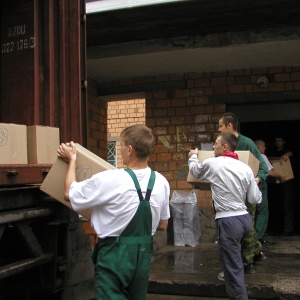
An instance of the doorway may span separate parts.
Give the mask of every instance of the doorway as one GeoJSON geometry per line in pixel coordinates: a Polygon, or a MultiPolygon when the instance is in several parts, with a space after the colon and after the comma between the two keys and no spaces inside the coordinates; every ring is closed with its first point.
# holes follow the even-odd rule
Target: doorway
{"type": "MultiPolygon", "coordinates": [[[[286,140],[286,145],[293,153],[293,158],[291,159],[294,175],[295,186],[294,201],[294,215],[295,233],[300,235],[300,221],[298,217],[300,210],[300,203],[297,199],[300,185],[300,138],[300,107],[298,103],[278,103],[280,104],[271,103],[267,104],[258,104],[228,105],[228,111],[235,113],[238,117],[240,122],[240,133],[252,139],[252,140],[261,139],[265,141],[267,149],[266,150],[266,154],[268,157],[268,149],[270,150],[274,145],[275,136],[279,134],[286,140]]],[[[275,200],[271,201],[276,197],[274,183],[268,183],[268,198],[270,218],[267,233],[274,234],[280,233],[282,228],[282,224],[280,224],[282,215],[282,209],[275,200]]]]}

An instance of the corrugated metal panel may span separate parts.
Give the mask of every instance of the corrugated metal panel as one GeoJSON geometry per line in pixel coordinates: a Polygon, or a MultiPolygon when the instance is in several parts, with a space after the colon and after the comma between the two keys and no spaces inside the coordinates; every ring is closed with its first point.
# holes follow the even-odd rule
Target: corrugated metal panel
{"type": "Polygon", "coordinates": [[[85,145],[86,136],[85,129],[85,111],[86,89],[82,83],[86,80],[85,59],[85,5],[83,0],[13,0],[6,3],[1,10],[1,42],[2,46],[1,61],[1,96],[0,105],[1,113],[0,122],[12,123],[28,125],[43,125],[59,127],[62,141],[72,140],[85,145]]]}

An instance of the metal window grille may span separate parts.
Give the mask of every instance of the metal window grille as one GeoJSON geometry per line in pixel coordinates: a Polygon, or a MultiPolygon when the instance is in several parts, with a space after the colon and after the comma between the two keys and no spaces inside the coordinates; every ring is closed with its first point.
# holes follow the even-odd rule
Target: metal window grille
{"type": "Polygon", "coordinates": [[[107,148],[108,152],[107,159],[108,157],[108,162],[112,165],[116,167],[117,166],[116,149],[116,142],[109,142],[107,148]]]}

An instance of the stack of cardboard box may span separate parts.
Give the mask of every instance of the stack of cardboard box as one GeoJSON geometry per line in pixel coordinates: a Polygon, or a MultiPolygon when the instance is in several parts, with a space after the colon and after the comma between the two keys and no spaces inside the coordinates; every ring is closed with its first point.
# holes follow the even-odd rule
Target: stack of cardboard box
{"type": "Polygon", "coordinates": [[[53,164],[57,156],[56,153],[58,147],[60,143],[59,134],[59,128],[43,126],[30,126],[15,124],[0,123],[0,164],[53,164]]]}

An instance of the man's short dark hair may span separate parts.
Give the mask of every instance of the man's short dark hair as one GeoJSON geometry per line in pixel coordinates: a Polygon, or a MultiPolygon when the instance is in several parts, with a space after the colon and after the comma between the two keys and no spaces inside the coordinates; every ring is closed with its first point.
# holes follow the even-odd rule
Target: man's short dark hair
{"type": "Polygon", "coordinates": [[[236,150],[237,144],[237,138],[234,134],[227,132],[225,132],[220,134],[222,142],[222,144],[227,144],[230,151],[234,152],[236,150]]]}
{"type": "Polygon", "coordinates": [[[232,125],[234,130],[237,131],[238,131],[239,123],[237,116],[235,114],[228,112],[229,113],[224,113],[222,117],[221,118],[223,121],[226,127],[230,122],[232,125]]]}
{"type": "Polygon", "coordinates": [[[123,138],[126,145],[130,145],[134,148],[136,152],[136,156],[140,159],[148,158],[153,151],[154,145],[154,137],[150,128],[142,124],[136,124],[126,128],[122,131],[120,136],[123,138]]]}

